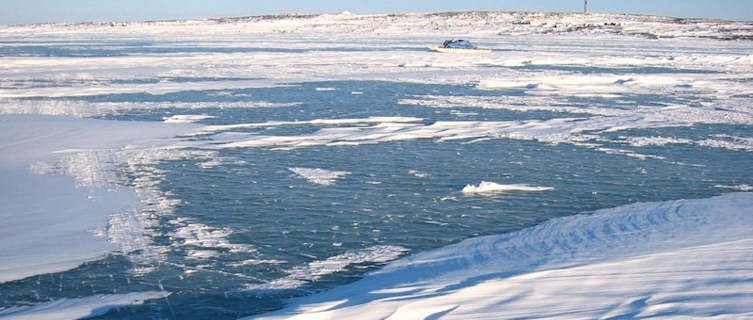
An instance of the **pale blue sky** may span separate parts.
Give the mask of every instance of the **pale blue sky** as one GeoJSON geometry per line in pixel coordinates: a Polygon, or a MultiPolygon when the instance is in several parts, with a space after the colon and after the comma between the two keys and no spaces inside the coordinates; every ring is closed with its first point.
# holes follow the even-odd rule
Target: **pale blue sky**
{"type": "MultiPolygon", "coordinates": [[[[267,0],[261,1],[245,0],[0,0],[0,24],[20,24],[46,22],[124,21],[246,16],[285,13],[336,13],[346,10],[356,13],[392,13],[457,11],[464,10],[545,11],[580,12],[583,7],[583,0],[467,0],[463,1],[435,0],[296,0],[267,0]]],[[[635,13],[682,17],[718,18],[732,20],[753,21],[753,0],[589,0],[590,11],[608,13],[635,13]]]]}

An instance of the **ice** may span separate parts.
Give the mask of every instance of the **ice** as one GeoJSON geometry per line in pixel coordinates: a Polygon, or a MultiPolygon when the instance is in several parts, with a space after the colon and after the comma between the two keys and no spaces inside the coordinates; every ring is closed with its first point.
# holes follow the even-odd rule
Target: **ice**
{"type": "Polygon", "coordinates": [[[552,317],[557,318],[656,317],[717,317],[744,318],[753,315],[753,306],[748,305],[753,258],[749,253],[753,246],[753,193],[734,193],[707,199],[642,203],[557,219],[515,233],[471,239],[451,246],[397,260],[359,281],[316,295],[295,300],[281,311],[259,317],[263,319],[329,319],[333,318],[392,319],[432,318],[441,315],[443,319],[552,317]]]}
{"type": "Polygon", "coordinates": [[[738,185],[716,185],[713,187],[717,188],[734,190],[747,192],[748,191],[753,191],[753,186],[752,186],[745,184],[740,184],[738,185]]]}
{"type": "MultiPolygon", "coordinates": [[[[598,143],[585,143],[587,142],[612,141],[600,135],[622,130],[680,126],[689,126],[702,123],[709,124],[753,124],[753,118],[750,113],[733,111],[682,106],[667,106],[665,107],[642,107],[626,110],[597,111],[612,116],[596,116],[588,118],[558,118],[546,120],[508,121],[438,121],[428,125],[422,123],[402,122],[379,122],[370,126],[345,127],[341,126],[324,128],[314,133],[296,136],[276,136],[238,133],[233,135],[221,134],[212,136],[213,141],[205,147],[214,149],[272,147],[283,149],[301,148],[317,146],[354,145],[425,139],[435,139],[439,141],[468,140],[472,142],[493,139],[535,140],[551,144],[569,143],[605,152],[648,158],[655,157],[613,148],[607,148],[598,143]]],[[[748,138],[723,140],[715,139],[692,141],[696,144],[720,148],[750,150],[750,142],[748,138]]],[[[300,124],[281,122],[219,126],[207,126],[195,134],[206,134],[218,131],[226,131],[241,128],[300,124]]],[[[323,119],[301,123],[334,124],[347,124],[350,120],[323,119]]],[[[646,140],[615,140],[615,142],[641,145],[646,140]]],[[[690,141],[674,139],[671,143],[681,143],[690,141]]]]}
{"type": "Polygon", "coordinates": [[[168,103],[158,102],[141,102],[137,101],[119,102],[94,102],[74,100],[28,100],[8,99],[6,100],[0,100],[0,114],[31,114],[60,115],[80,117],[86,117],[101,116],[114,113],[138,109],[153,110],[172,108],[192,110],[196,109],[217,108],[221,109],[246,108],[278,108],[295,106],[301,103],[276,103],[265,101],[224,102],[172,102],[168,103]]]}
{"type": "Polygon", "coordinates": [[[206,115],[175,115],[168,117],[164,118],[164,122],[167,123],[191,123],[196,122],[207,119],[215,118],[214,116],[206,115]]]}
{"type": "Polygon", "coordinates": [[[286,126],[297,125],[316,125],[320,126],[335,125],[343,125],[352,124],[350,125],[381,123],[404,123],[417,122],[422,120],[421,118],[409,117],[367,117],[369,118],[335,119],[317,119],[306,121],[271,121],[260,123],[246,123],[227,125],[216,125],[206,126],[194,133],[194,135],[209,134],[221,131],[227,131],[239,129],[286,126]]]}
{"type": "Polygon", "coordinates": [[[537,120],[530,121],[528,125],[514,127],[504,123],[483,122],[489,127],[499,127],[485,135],[478,135],[473,138],[522,138],[554,143],[572,143],[610,153],[624,153],[611,148],[600,148],[600,142],[611,142],[622,143],[640,147],[649,145],[680,144],[695,144],[709,147],[724,148],[734,150],[751,150],[751,138],[720,136],[701,140],[679,139],[671,137],[631,137],[614,140],[601,135],[606,133],[623,130],[663,127],[691,126],[697,124],[739,124],[748,125],[753,124],[750,107],[739,106],[737,101],[719,102],[730,106],[722,108],[714,107],[681,105],[651,106],[641,106],[625,109],[613,107],[562,105],[568,103],[558,98],[538,97],[498,97],[464,96],[460,97],[446,96],[417,96],[413,98],[400,100],[402,104],[418,105],[435,108],[472,108],[501,109],[517,111],[535,111],[540,110],[572,114],[581,114],[592,115],[587,118],[561,118],[550,120],[545,124],[537,120]],[[550,130],[542,130],[542,126],[548,126],[550,130]],[[586,145],[586,140],[597,144],[586,145]]]}
{"type": "Polygon", "coordinates": [[[85,318],[98,316],[106,313],[111,310],[124,306],[142,304],[144,300],[165,298],[169,296],[169,292],[159,291],[151,292],[136,292],[124,294],[119,294],[99,295],[81,298],[62,299],[33,305],[28,307],[13,307],[4,309],[0,308],[0,318],[18,320],[27,319],[31,320],[38,319],[42,319],[53,320],[58,319],[63,320],[85,318]]]}
{"type": "MultiPolygon", "coordinates": [[[[67,270],[85,261],[99,258],[113,250],[129,251],[144,248],[144,240],[139,240],[145,232],[145,221],[141,217],[139,200],[148,199],[145,193],[117,184],[119,178],[110,171],[120,161],[119,151],[131,155],[160,144],[159,138],[168,137],[191,130],[191,126],[156,123],[121,122],[31,115],[2,115],[0,121],[0,185],[3,192],[0,198],[0,214],[6,223],[0,225],[0,283],[37,274],[67,270]]],[[[155,200],[154,205],[158,207],[162,203],[155,200]]]]}
{"type": "Polygon", "coordinates": [[[147,39],[157,42],[189,40],[199,48],[272,48],[289,50],[282,54],[275,52],[186,52],[171,54],[115,54],[109,57],[74,57],[14,56],[0,57],[0,81],[14,84],[0,86],[0,97],[11,99],[34,97],[82,98],[95,95],[138,93],[157,95],[192,90],[216,90],[220,93],[235,89],[281,86],[302,81],[370,80],[463,84],[472,82],[487,88],[530,88],[531,93],[610,97],[630,90],[663,92],[678,86],[717,91],[724,97],[751,91],[749,86],[733,80],[753,71],[753,57],[747,42],[718,42],[706,38],[746,38],[753,34],[753,28],[749,23],[693,20],[675,20],[656,17],[621,15],[594,15],[487,12],[473,13],[338,16],[334,15],[255,17],[233,19],[127,23],[114,27],[107,24],[58,24],[0,27],[0,36],[45,46],[54,46],[59,38],[71,40],[107,38],[120,40],[147,39]],[[492,47],[496,51],[483,57],[461,57],[435,54],[424,49],[426,44],[436,43],[449,34],[459,33],[492,47]],[[619,74],[587,74],[500,69],[504,67],[572,66],[615,69],[619,74]],[[648,75],[640,73],[640,68],[665,68],[678,73],[648,75]],[[153,83],[122,83],[122,80],[139,80],[145,78],[161,80],[153,83]],[[332,49],[360,47],[362,51],[339,52],[332,49]],[[663,37],[661,41],[643,38],[648,33],[663,37]],[[319,36],[340,41],[311,41],[319,36]],[[578,45],[590,45],[592,50],[581,50],[578,45]],[[553,39],[551,43],[542,44],[541,39],[553,39]],[[474,72],[458,72],[471,67],[474,72]]]}
{"type": "Polygon", "coordinates": [[[540,187],[530,186],[523,184],[498,184],[493,182],[483,181],[476,185],[467,185],[462,189],[462,193],[470,195],[477,194],[482,194],[480,195],[499,193],[513,191],[533,192],[538,191],[548,191],[554,189],[550,187],[540,187]]]}
{"type": "Polygon", "coordinates": [[[201,259],[211,257],[218,256],[220,251],[228,251],[231,253],[236,253],[240,252],[247,253],[259,253],[252,245],[231,243],[228,238],[234,231],[229,228],[216,228],[204,224],[198,223],[186,218],[178,218],[169,222],[178,227],[176,231],[171,234],[171,238],[176,240],[173,246],[177,247],[194,248],[188,250],[187,256],[192,259],[201,259]]]}
{"type": "Polygon", "coordinates": [[[294,289],[333,273],[340,272],[352,265],[368,263],[384,263],[395,259],[409,251],[409,249],[398,246],[380,245],[362,249],[357,251],[348,251],[342,254],[330,257],[324,260],[313,261],[304,266],[285,271],[289,274],[285,277],[261,284],[248,285],[247,290],[265,290],[294,289]]]}
{"type": "Polygon", "coordinates": [[[341,178],[351,173],[350,172],[344,171],[336,171],[328,170],[320,168],[309,168],[295,167],[293,168],[289,168],[289,170],[298,175],[302,177],[311,183],[327,186],[334,184],[336,180],[341,178]]]}

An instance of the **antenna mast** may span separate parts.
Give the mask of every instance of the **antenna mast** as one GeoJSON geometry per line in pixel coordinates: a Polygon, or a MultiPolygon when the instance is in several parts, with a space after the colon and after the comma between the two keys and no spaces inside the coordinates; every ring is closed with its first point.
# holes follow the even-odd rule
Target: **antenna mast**
{"type": "Polygon", "coordinates": [[[588,0],[584,0],[584,13],[588,13],[588,0]]]}

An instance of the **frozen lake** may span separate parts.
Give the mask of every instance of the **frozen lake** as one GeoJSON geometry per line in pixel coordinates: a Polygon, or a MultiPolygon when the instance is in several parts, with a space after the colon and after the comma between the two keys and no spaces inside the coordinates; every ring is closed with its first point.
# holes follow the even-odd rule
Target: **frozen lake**
{"type": "MultiPolygon", "coordinates": [[[[347,14],[139,23],[0,26],[0,217],[9,222],[0,227],[0,318],[233,319],[278,310],[291,298],[302,297],[306,312],[330,310],[335,318],[366,312],[378,318],[461,317],[481,313],[503,318],[537,315],[535,310],[554,308],[535,301],[568,302],[540,271],[560,270],[601,281],[576,298],[608,305],[641,300],[610,311],[597,306],[585,311],[565,308],[560,317],[658,316],[751,315],[753,309],[741,302],[751,295],[749,253],[753,246],[753,48],[751,24],[638,16],[470,13],[451,15],[360,16],[347,14]],[[506,302],[495,300],[469,311],[462,288],[519,287],[524,282],[549,293],[508,305],[506,315],[491,312],[506,302]],[[693,295],[713,287],[727,298],[714,297],[705,308],[678,308],[666,314],[652,310],[661,291],[684,296],[673,302],[698,305],[693,295]],[[494,52],[477,56],[442,54],[425,49],[453,36],[466,38],[494,52]],[[660,287],[652,277],[638,283],[604,273],[618,260],[634,275],[652,271],[678,274],[677,282],[660,287]],[[703,260],[703,256],[732,271],[721,285],[723,271],[701,270],[703,260]],[[605,298],[597,292],[615,280],[628,289],[605,298]],[[399,298],[425,303],[407,312],[390,301],[399,298]],[[662,264],[669,260],[687,260],[686,268],[662,264]],[[677,289],[687,279],[707,279],[685,287],[677,289]],[[351,296],[352,303],[333,303],[351,296]]],[[[297,313],[289,307],[277,315],[297,313]]]]}

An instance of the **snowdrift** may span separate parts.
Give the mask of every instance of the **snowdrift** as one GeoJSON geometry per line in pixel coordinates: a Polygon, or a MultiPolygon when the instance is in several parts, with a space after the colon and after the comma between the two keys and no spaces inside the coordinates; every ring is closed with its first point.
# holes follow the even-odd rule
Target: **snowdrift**
{"type": "Polygon", "coordinates": [[[753,307],[749,303],[753,288],[750,279],[753,269],[753,193],[734,193],[708,199],[642,203],[557,219],[515,233],[471,239],[455,245],[398,260],[354,283],[322,294],[299,299],[284,310],[261,318],[324,319],[461,319],[558,318],[720,317],[743,318],[753,316],[753,307]]]}

